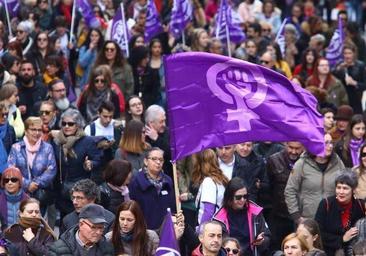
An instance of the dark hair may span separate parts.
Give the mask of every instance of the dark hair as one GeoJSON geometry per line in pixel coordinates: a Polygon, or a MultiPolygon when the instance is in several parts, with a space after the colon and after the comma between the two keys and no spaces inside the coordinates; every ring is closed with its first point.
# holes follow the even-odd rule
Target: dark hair
{"type": "Polygon", "coordinates": [[[141,136],[143,132],[144,126],[144,125],[141,121],[137,120],[130,120],[126,125],[122,138],[120,142],[120,147],[121,151],[138,154],[144,153],[142,152],[148,148],[148,147],[147,143],[143,141],[141,136]]]}
{"type": "Polygon", "coordinates": [[[148,237],[147,232],[147,227],[143,213],[140,207],[136,201],[132,200],[121,203],[116,213],[116,219],[113,224],[112,241],[116,254],[122,254],[126,252],[121,241],[121,233],[119,219],[120,212],[125,211],[130,211],[134,215],[135,219],[135,223],[133,228],[132,245],[132,251],[131,251],[134,256],[144,256],[148,255],[147,246],[148,237]]]}
{"type": "Polygon", "coordinates": [[[108,164],[103,173],[103,177],[105,181],[106,182],[118,187],[122,186],[126,180],[129,174],[131,173],[132,169],[131,163],[125,160],[113,159],[108,164]]]}
{"type": "Polygon", "coordinates": [[[11,50],[15,50],[16,52],[17,57],[21,59],[23,58],[22,46],[20,42],[18,41],[12,41],[8,43],[7,46],[8,51],[11,50]]]}
{"type": "Polygon", "coordinates": [[[132,36],[128,44],[130,52],[135,46],[135,42],[136,44],[137,39],[141,37],[142,38],[144,38],[144,35],[140,34],[135,34],[137,35],[132,36]]]}
{"type": "Polygon", "coordinates": [[[40,203],[37,199],[33,198],[29,198],[25,199],[20,202],[19,209],[20,212],[24,212],[26,205],[33,203],[35,203],[39,205],[40,205],[40,203]]]}
{"type": "MultiPolygon", "coordinates": [[[[129,114],[130,108],[130,100],[135,99],[133,98],[138,98],[141,102],[143,106],[143,111],[145,108],[145,107],[143,103],[143,101],[139,96],[135,95],[131,95],[127,100],[125,104],[125,119],[127,124],[131,119],[132,121],[132,116],[130,112],[129,114]]],[[[141,120],[142,122],[144,119],[143,115],[142,113],[141,120]]]]}
{"type": "Polygon", "coordinates": [[[29,59],[22,59],[20,63],[21,67],[23,64],[31,64],[34,72],[35,70],[34,63],[29,59]]]}
{"type": "Polygon", "coordinates": [[[104,78],[104,84],[111,92],[112,80],[112,71],[110,67],[108,65],[104,64],[105,65],[98,65],[93,67],[90,73],[89,77],[88,86],[85,90],[82,96],[85,99],[95,96],[97,92],[97,89],[95,85],[95,78],[99,76],[103,76],[104,78]]]}
{"type": "Polygon", "coordinates": [[[129,61],[132,67],[134,72],[136,72],[137,67],[138,67],[142,60],[149,56],[149,50],[144,46],[140,46],[133,48],[131,51],[129,61]]]}
{"type": "Polygon", "coordinates": [[[248,193],[249,193],[247,184],[246,184],[244,180],[238,177],[235,177],[231,179],[227,185],[224,193],[223,202],[223,208],[227,209],[231,209],[234,196],[236,191],[240,190],[241,189],[246,188],[248,193]]]}
{"type": "Polygon", "coordinates": [[[360,151],[359,162],[360,163],[359,168],[360,173],[359,174],[360,176],[364,174],[366,171],[366,166],[364,166],[362,159],[362,153],[365,148],[366,148],[366,144],[364,144],[360,147],[360,151]]]}
{"type": "MultiPolygon", "coordinates": [[[[353,115],[349,123],[344,136],[343,145],[344,150],[342,151],[342,155],[344,159],[347,159],[350,151],[350,144],[351,140],[353,137],[352,130],[355,125],[362,123],[366,124],[365,120],[362,114],[357,114],[353,115]]],[[[366,138],[366,134],[365,132],[364,139],[366,138]]]]}
{"type": "Polygon", "coordinates": [[[313,236],[317,235],[317,239],[314,242],[314,247],[317,249],[323,250],[323,248],[321,236],[320,229],[318,224],[315,220],[308,218],[307,218],[300,221],[299,225],[303,224],[304,226],[312,236],[313,236]]]}
{"type": "Polygon", "coordinates": [[[59,15],[55,17],[54,22],[54,27],[67,27],[67,22],[65,17],[60,15],[59,15]]]}
{"type": "Polygon", "coordinates": [[[94,28],[90,29],[86,37],[86,41],[81,45],[84,46],[88,49],[89,49],[90,41],[91,43],[90,37],[92,32],[96,32],[98,33],[100,37],[96,48],[98,53],[102,48],[104,43],[104,38],[102,32],[97,28],[94,28]]]}
{"type": "Polygon", "coordinates": [[[163,46],[161,40],[159,38],[155,38],[151,40],[149,46],[149,53],[151,57],[152,52],[152,48],[155,43],[159,43],[160,44],[162,49],[162,54],[164,51],[163,46]]]}
{"type": "Polygon", "coordinates": [[[320,109],[320,113],[324,116],[325,114],[330,112],[334,114],[334,115],[336,114],[336,110],[333,108],[329,107],[325,107],[325,108],[320,109]]]}
{"type": "Polygon", "coordinates": [[[63,80],[61,79],[54,79],[50,81],[48,85],[48,87],[49,91],[53,91],[53,87],[55,84],[62,83],[65,85],[65,89],[66,87],[66,86],[63,80]]]}
{"type": "Polygon", "coordinates": [[[96,202],[100,200],[100,190],[96,183],[90,179],[83,179],[78,181],[77,181],[70,190],[70,196],[72,196],[73,192],[80,192],[84,193],[85,197],[89,200],[91,200],[95,199],[96,202]]]}
{"type": "Polygon", "coordinates": [[[56,66],[59,69],[56,74],[57,77],[62,77],[65,71],[64,63],[62,57],[58,55],[50,55],[46,57],[45,62],[45,66],[50,65],[56,66]]]}
{"type": "Polygon", "coordinates": [[[302,55],[301,63],[302,65],[302,69],[306,70],[307,64],[306,56],[311,52],[313,54],[314,58],[314,60],[312,64],[312,68],[314,71],[315,64],[318,58],[319,58],[319,54],[318,53],[315,49],[311,48],[306,48],[308,49],[305,49],[302,55]]]}
{"type": "Polygon", "coordinates": [[[352,190],[356,189],[356,188],[358,185],[358,178],[356,173],[349,169],[345,169],[335,180],[335,184],[336,186],[339,184],[344,184],[350,186],[352,190]]]}
{"type": "MultiPolygon", "coordinates": [[[[48,42],[47,46],[46,55],[47,55],[54,50],[53,47],[53,45],[47,32],[43,31],[41,31],[37,33],[35,37],[35,41],[37,41],[39,36],[43,34],[46,35],[48,42]]],[[[32,49],[36,52],[39,51],[38,44],[36,43],[33,45],[34,49],[32,49]]]]}
{"type": "Polygon", "coordinates": [[[116,67],[123,67],[125,63],[125,59],[121,50],[119,46],[116,42],[111,40],[106,40],[108,41],[105,41],[101,50],[100,50],[98,55],[94,64],[95,67],[100,65],[107,64],[108,64],[108,61],[105,56],[105,50],[107,45],[109,44],[113,44],[116,49],[116,56],[114,60],[113,66],[111,67],[112,69],[116,67]]]}
{"type": "Polygon", "coordinates": [[[249,28],[253,28],[253,30],[261,35],[261,25],[257,22],[253,22],[249,24],[248,27],[249,28]]]}
{"type": "Polygon", "coordinates": [[[100,106],[98,110],[98,111],[100,114],[103,110],[104,109],[108,111],[109,112],[114,112],[115,110],[114,104],[112,102],[108,101],[103,101],[100,106]]]}

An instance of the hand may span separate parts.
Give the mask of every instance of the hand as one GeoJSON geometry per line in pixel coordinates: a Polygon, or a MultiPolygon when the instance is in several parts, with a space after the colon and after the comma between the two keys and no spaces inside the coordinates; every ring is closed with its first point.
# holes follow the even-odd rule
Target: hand
{"type": "Polygon", "coordinates": [[[260,189],[261,185],[261,183],[260,179],[257,179],[256,184],[256,188],[259,189],[260,189]]]}
{"type": "Polygon", "coordinates": [[[187,201],[189,197],[189,193],[182,193],[179,197],[180,201],[187,201]]]}
{"type": "Polygon", "coordinates": [[[174,229],[176,237],[176,239],[180,239],[184,232],[185,227],[184,220],[184,216],[182,211],[181,210],[174,216],[172,216],[172,218],[174,225],[174,229]]]}
{"type": "Polygon", "coordinates": [[[27,109],[25,105],[22,105],[18,106],[18,108],[21,113],[21,114],[25,114],[27,109]]]}
{"type": "Polygon", "coordinates": [[[153,128],[147,125],[145,127],[146,131],[145,132],[146,136],[151,137],[149,138],[155,141],[157,140],[158,136],[158,132],[153,128]]]}
{"type": "Polygon", "coordinates": [[[185,220],[183,213],[182,209],[181,211],[180,209],[175,216],[176,218],[176,222],[178,223],[182,222],[183,224],[185,220]]]}
{"type": "Polygon", "coordinates": [[[84,169],[87,171],[91,171],[92,167],[92,161],[90,160],[88,160],[88,156],[85,157],[84,165],[84,169]]]}
{"type": "Polygon", "coordinates": [[[259,234],[258,234],[256,238],[252,243],[254,246],[258,246],[262,244],[264,241],[264,232],[263,232],[259,234]]]}
{"type": "Polygon", "coordinates": [[[358,235],[358,229],[357,227],[353,227],[347,231],[346,232],[343,236],[343,242],[347,242],[351,240],[353,238],[358,235]]]}
{"type": "Polygon", "coordinates": [[[96,46],[96,43],[94,42],[90,42],[89,47],[89,49],[93,50],[96,46]]]}
{"type": "Polygon", "coordinates": [[[31,194],[32,193],[38,189],[38,184],[34,182],[31,182],[28,188],[28,190],[31,194]]]}
{"type": "Polygon", "coordinates": [[[72,50],[74,48],[74,44],[70,42],[67,44],[67,48],[70,50],[72,50]]]}
{"type": "Polygon", "coordinates": [[[352,77],[347,74],[346,73],[345,78],[346,85],[355,86],[355,88],[357,84],[357,80],[356,82],[352,77]]]}
{"type": "Polygon", "coordinates": [[[28,242],[34,238],[35,236],[33,233],[31,228],[28,228],[24,230],[23,233],[23,238],[28,242]]]}

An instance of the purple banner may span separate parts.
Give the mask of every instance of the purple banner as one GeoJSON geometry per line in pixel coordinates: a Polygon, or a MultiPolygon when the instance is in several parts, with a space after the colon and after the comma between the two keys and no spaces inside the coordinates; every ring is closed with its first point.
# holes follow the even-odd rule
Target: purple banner
{"type": "Polygon", "coordinates": [[[326,50],[326,59],[328,59],[331,68],[334,68],[337,64],[343,60],[343,55],[342,50],[343,52],[344,37],[344,33],[343,28],[342,19],[338,18],[338,28],[335,30],[328,47],[326,50]]]}
{"type": "Polygon", "coordinates": [[[127,27],[127,24],[125,20],[124,9],[123,3],[121,3],[113,18],[112,24],[111,35],[111,39],[115,41],[119,46],[123,52],[125,57],[129,57],[129,53],[128,44],[130,37],[129,31],[127,27]]]}
{"type": "Polygon", "coordinates": [[[163,32],[163,28],[160,21],[159,15],[158,13],[155,5],[154,0],[148,0],[147,13],[145,27],[145,31],[144,35],[145,37],[145,41],[148,42],[156,35],[163,32]]]}
{"type": "Polygon", "coordinates": [[[275,41],[279,45],[283,59],[285,56],[285,49],[286,45],[285,40],[285,34],[284,36],[285,30],[285,26],[287,22],[287,18],[285,18],[282,23],[278,32],[276,36],[275,41]]]}
{"type": "Polygon", "coordinates": [[[4,5],[5,5],[5,1],[7,3],[7,7],[9,14],[10,18],[15,17],[17,16],[20,8],[20,1],[16,0],[1,0],[1,4],[4,5]]]}
{"type": "Polygon", "coordinates": [[[314,154],[321,155],[324,150],[324,138],[323,119],[316,109],[317,101],[308,91],[291,82],[283,75],[258,65],[243,61],[213,54],[196,52],[175,54],[166,57],[164,62],[167,91],[169,124],[171,141],[172,159],[176,160],[207,148],[240,143],[247,141],[301,141],[307,149],[314,154]]]}
{"type": "Polygon", "coordinates": [[[77,4],[80,9],[80,11],[82,15],[84,18],[86,25],[90,28],[98,28],[101,26],[100,22],[95,15],[91,6],[88,0],[77,0],[77,4]]]}
{"type": "Polygon", "coordinates": [[[174,0],[169,29],[172,34],[176,39],[181,37],[184,30],[189,21],[191,20],[193,15],[193,11],[192,6],[189,0],[174,0]]]}
{"type": "Polygon", "coordinates": [[[179,251],[178,242],[177,242],[174,230],[174,225],[172,221],[172,216],[169,210],[164,221],[163,226],[160,233],[160,238],[159,247],[157,248],[155,256],[168,256],[166,255],[173,256],[179,256],[181,255],[179,251]]]}

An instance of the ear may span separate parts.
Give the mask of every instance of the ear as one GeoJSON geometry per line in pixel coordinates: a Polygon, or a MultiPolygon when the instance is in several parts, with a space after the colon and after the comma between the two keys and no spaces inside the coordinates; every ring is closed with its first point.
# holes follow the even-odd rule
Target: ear
{"type": "Polygon", "coordinates": [[[317,234],[313,236],[313,241],[316,241],[318,239],[319,235],[317,234]]]}
{"type": "Polygon", "coordinates": [[[144,158],[144,165],[146,168],[147,164],[147,160],[148,159],[144,158]]]}

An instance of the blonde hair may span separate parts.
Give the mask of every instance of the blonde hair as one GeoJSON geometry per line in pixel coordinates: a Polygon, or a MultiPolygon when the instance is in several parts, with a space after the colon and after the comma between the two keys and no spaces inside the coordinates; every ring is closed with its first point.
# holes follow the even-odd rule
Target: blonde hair
{"type": "Polygon", "coordinates": [[[41,118],[40,117],[36,117],[33,116],[29,117],[25,120],[24,125],[25,126],[25,130],[29,129],[31,126],[38,125],[42,125],[43,123],[41,118]]]}
{"type": "Polygon", "coordinates": [[[288,235],[283,239],[281,246],[282,251],[284,251],[284,247],[287,242],[293,239],[297,239],[299,241],[300,247],[302,252],[309,252],[310,249],[306,241],[303,236],[301,236],[295,233],[292,233],[288,235]]]}

